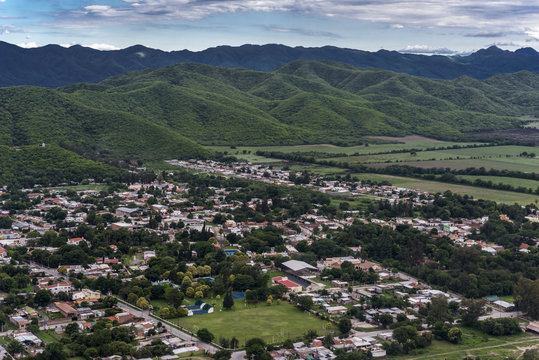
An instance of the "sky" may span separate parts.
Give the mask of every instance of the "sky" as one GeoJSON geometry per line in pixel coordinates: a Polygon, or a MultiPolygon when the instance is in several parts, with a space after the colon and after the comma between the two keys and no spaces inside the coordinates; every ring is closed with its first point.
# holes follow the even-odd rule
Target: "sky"
{"type": "Polygon", "coordinates": [[[314,47],[328,45],[373,51],[383,49],[425,54],[464,54],[493,45],[510,50],[531,46],[539,51],[539,0],[275,0],[0,0],[0,40],[25,47],[32,47],[54,44],[69,46],[77,44],[103,50],[113,50],[139,44],[168,51],[187,49],[197,51],[220,45],[264,44],[273,43],[295,46],[314,47]]]}

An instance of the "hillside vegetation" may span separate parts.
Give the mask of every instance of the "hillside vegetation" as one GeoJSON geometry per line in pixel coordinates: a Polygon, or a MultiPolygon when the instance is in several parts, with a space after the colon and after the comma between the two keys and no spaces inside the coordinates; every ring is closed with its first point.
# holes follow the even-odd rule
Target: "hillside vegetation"
{"type": "Polygon", "coordinates": [[[539,84],[539,75],[528,73],[502,75],[482,81],[466,78],[451,80],[433,80],[380,70],[363,70],[350,65],[321,61],[298,61],[284,66],[270,73],[238,69],[230,69],[197,64],[180,64],[155,70],[130,73],[106,80],[96,85],[74,85],[58,89],[64,94],[90,108],[105,111],[122,111],[171,129],[204,145],[264,145],[316,143],[357,144],[370,135],[397,135],[416,134],[448,140],[463,140],[469,132],[485,130],[513,128],[521,123],[515,116],[539,112],[530,104],[539,91],[533,84],[539,84]],[[506,89],[505,83],[511,83],[512,87],[506,89]]]}
{"type": "Polygon", "coordinates": [[[126,172],[108,165],[90,160],[55,145],[47,145],[43,147],[35,145],[13,148],[0,145],[0,185],[16,185],[29,188],[35,184],[55,185],[72,181],[80,182],[85,179],[92,178],[99,182],[107,180],[117,181],[126,177],[126,172]]]}
{"type": "Polygon", "coordinates": [[[57,89],[22,87],[0,89],[0,145],[12,146],[17,145],[55,144],[93,158],[139,159],[146,160],[211,156],[212,152],[200,145],[262,145],[327,143],[352,145],[368,141],[365,136],[382,135],[389,136],[415,134],[449,140],[465,140],[470,132],[513,128],[522,123],[518,116],[539,112],[539,75],[527,72],[496,76],[483,81],[463,77],[455,80],[432,80],[376,69],[367,70],[348,65],[323,61],[296,61],[269,73],[196,64],[179,64],[158,69],[130,73],[111,78],[98,84],[76,84],[57,89]]]}

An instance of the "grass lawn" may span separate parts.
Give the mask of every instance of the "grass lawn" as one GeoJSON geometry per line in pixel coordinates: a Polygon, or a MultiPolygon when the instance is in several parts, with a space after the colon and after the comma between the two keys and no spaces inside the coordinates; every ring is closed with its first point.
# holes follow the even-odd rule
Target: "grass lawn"
{"type": "Polygon", "coordinates": [[[509,303],[514,303],[514,297],[512,296],[503,296],[501,297],[500,298],[500,299],[509,303]]]}
{"type": "Polygon", "coordinates": [[[459,344],[454,344],[444,341],[433,340],[432,345],[425,349],[420,349],[413,353],[389,358],[398,359],[432,359],[461,360],[467,355],[481,356],[481,358],[496,359],[505,359],[507,355],[515,354],[518,347],[531,346],[529,345],[539,344],[539,337],[533,336],[525,333],[517,335],[496,337],[490,336],[476,330],[465,328],[461,328],[463,333],[462,342],[459,344]]]}
{"type": "Polygon", "coordinates": [[[278,343],[290,338],[299,338],[310,329],[316,330],[320,334],[324,334],[327,323],[313,315],[302,311],[296,307],[284,301],[280,305],[274,304],[269,307],[265,304],[249,305],[242,300],[236,300],[233,309],[220,311],[221,306],[217,306],[214,313],[176,319],[171,321],[196,333],[199,329],[206,328],[215,335],[215,340],[218,341],[220,337],[229,338],[235,337],[243,344],[252,337],[259,337],[270,343],[278,343]]]}
{"type": "Polygon", "coordinates": [[[55,334],[54,330],[47,330],[45,331],[41,330],[35,335],[39,338],[44,342],[47,343],[57,342],[60,340],[61,336],[55,334]]]}
{"type": "Polygon", "coordinates": [[[539,200],[539,196],[537,195],[498,190],[455,184],[446,183],[434,181],[380,174],[362,173],[357,174],[352,174],[352,176],[357,176],[360,180],[387,181],[395,186],[431,192],[444,192],[448,190],[461,195],[467,194],[472,196],[477,199],[485,199],[510,204],[517,203],[523,205],[527,205],[539,200]]]}

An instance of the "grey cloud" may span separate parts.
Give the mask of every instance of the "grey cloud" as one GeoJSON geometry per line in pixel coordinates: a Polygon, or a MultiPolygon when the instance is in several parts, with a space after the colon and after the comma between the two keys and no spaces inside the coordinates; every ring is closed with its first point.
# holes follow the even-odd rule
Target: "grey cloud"
{"type": "Polygon", "coordinates": [[[307,29],[297,28],[291,28],[283,27],[275,25],[265,25],[262,27],[268,31],[286,33],[293,33],[305,36],[320,37],[324,37],[336,39],[342,38],[342,36],[333,32],[317,31],[307,29]]]}

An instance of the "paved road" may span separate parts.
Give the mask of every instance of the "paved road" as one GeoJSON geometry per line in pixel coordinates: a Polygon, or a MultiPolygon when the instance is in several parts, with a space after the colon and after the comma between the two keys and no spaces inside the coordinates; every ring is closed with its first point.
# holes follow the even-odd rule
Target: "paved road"
{"type": "Polygon", "coordinates": [[[60,274],[56,269],[47,267],[37,263],[30,261],[26,262],[26,263],[31,269],[34,268],[38,269],[42,272],[50,276],[57,277],[61,277],[65,275],[60,274]]]}
{"type": "Polygon", "coordinates": [[[504,312],[494,309],[493,309],[491,313],[480,317],[479,316],[479,320],[484,320],[490,318],[503,318],[507,317],[516,318],[521,317],[522,313],[517,311],[513,312],[504,312]]]}

